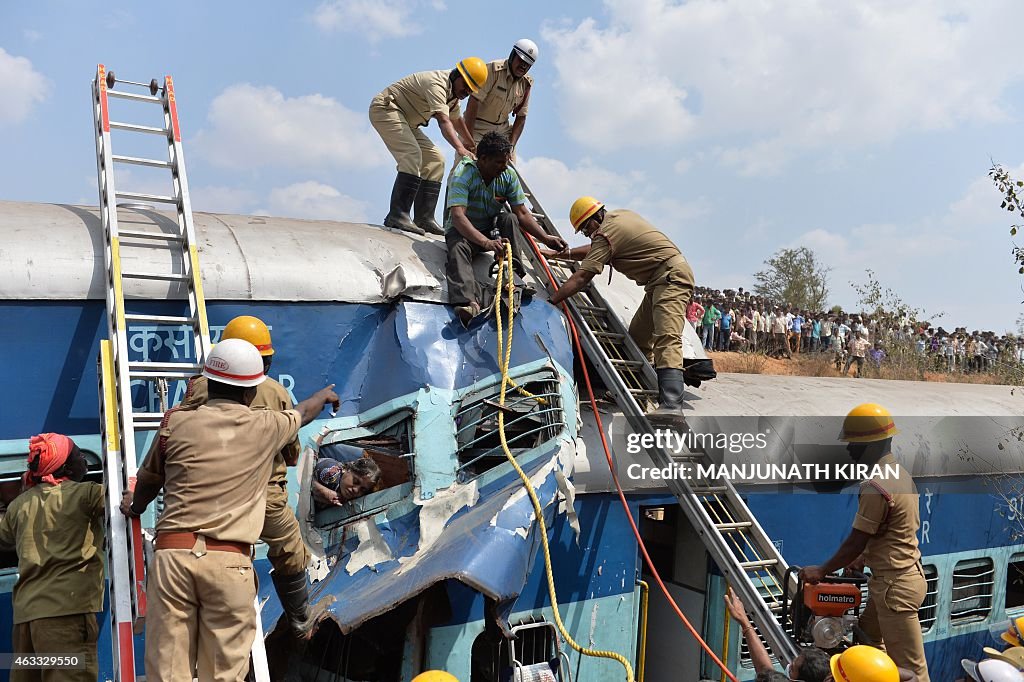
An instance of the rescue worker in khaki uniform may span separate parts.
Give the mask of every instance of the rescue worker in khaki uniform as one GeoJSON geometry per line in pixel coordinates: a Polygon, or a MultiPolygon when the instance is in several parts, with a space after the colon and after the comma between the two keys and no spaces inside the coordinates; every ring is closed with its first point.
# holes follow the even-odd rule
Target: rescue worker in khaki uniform
{"type": "Polygon", "coordinates": [[[474,144],[478,144],[485,133],[495,132],[508,138],[513,148],[510,162],[515,163],[515,148],[525,126],[533,80],[527,73],[536,61],[539,51],[535,43],[528,39],[521,39],[515,43],[507,60],[498,60],[487,63],[488,75],[484,87],[473,93],[468,100],[464,117],[465,126],[471,132],[474,144]],[[514,124],[509,125],[509,116],[515,116],[514,124]]]}
{"type": "MultiPolygon", "coordinates": [[[[323,612],[323,601],[316,610],[309,607],[308,586],[305,572],[310,560],[309,552],[302,539],[295,514],[288,505],[287,466],[295,466],[301,451],[300,442],[296,437],[275,455],[270,479],[267,489],[267,503],[260,540],[268,545],[268,557],[274,569],[271,575],[276,592],[295,635],[302,639],[309,637],[323,612]]],[[[242,339],[254,344],[262,357],[264,375],[268,373],[275,353],[269,329],[261,319],[250,316],[240,316],[231,320],[224,329],[221,340],[242,339]]],[[[290,410],[293,406],[290,394],[282,385],[268,376],[257,388],[256,396],[249,407],[283,411],[290,410]]],[[[189,409],[208,403],[207,379],[201,375],[191,379],[182,407],[189,409]]]]}
{"type": "Polygon", "coordinates": [[[103,608],[105,590],[103,548],[105,532],[103,487],[98,483],[82,482],[88,468],[84,455],[66,435],[44,432],[29,441],[28,471],[23,476],[24,491],[11,502],[0,522],[0,547],[16,550],[18,558],[18,578],[13,589],[13,653],[26,655],[77,654],[85,665],[77,669],[26,669],[14,667],[9,675],[12,682],[95,682],[98,676],[96,644],[99,629],[96,616],[103,608]]]}
{"type": "Polygon", "coordinates": [[[148,682],[178,682],[195,678],[212,682],[242,682],[248,672],[250,653],[256,629],[256,582],[252,561],[253,544],[259,539],[265,516],[267,486],[277,453],[294,440],[300,426],[313,420],[327,403],[339,407],[339,400],[331,385],[286,411],[249,408],[266,376],[258,349],[242,339],[227,339],[213,347],[204,369],[210,400],[204,405],[169,411],[159,435],[160,445],[151,450],[139,471],[135,492],[126,492],[120,508],[131,517],[141,515],[163,486],[165,508],[157,523],[156,553],[147,580],[148,605],[145,662],[148,682]]]}
{"type": "Polygon", "coordinates": [[[629,333],[640,349],[656,366],[659,388],[659,407],[650,417],[675,421],[681,414],[684,391],[682,340],[686,309],[693,295],[694,277],[692,269],[676,245],[639,215],[629,210],[606,211],[604,205],[592,197],[580,197],[571,207],[570,218],[573,228],[591,238],[591,244],[573,248],[560,254],[548,253],[549,257],[583,260],[581,265],[549,300],[556,305],[584,288],[608,264],[645,288],[645,295],[629,326],[629,333]]]}
{"type": "Polygon", "coordinates": [[[369,108],[369,120],[397,162],[397,177],[392,191],[390,209],[382,224],[417,234],[444,234],[434,217],[443,177],[445,162],[441,151],[419,128],[428,124],[432,118],[437,120],[442,134],[460,157],[472,155],[466,144],[472,145],[470,133],[461,119],[459,101],[482,88],[487,80],[487,67],[480,58],[470,57],[459,62],[454,69],[418,72],[393,83],[373,98],[369,108]],[[409,215],[415,203],[415,222],[409,215]]]}
{"type": "Polygon", "coordinates": [[[898,432],[889,412],[877,404],[867,403],[855,407],[845,418],[839,439],[848,443],[847,449],[855,463],[882,466],[881,475],[872,477],[861,484],[858,509],[849,535],[832,557],[822,565],[804,567],[799,574],[807,583],[817,583],[825,576],[852,563],[862,555],[865,563],[871,570],[868,601],[859,623],[861,630],[875,642],[881,643],[896,665],[912,672],[922,682],[929,680],[918,613],[926,592],[926,582],[920,560],[917,535],[920,525],[918,493],[911,475],[896,459],[891,451],[891,439],[898,432]],[[885,465],[897,465],[898,476],[885,476],[885,465]]]}

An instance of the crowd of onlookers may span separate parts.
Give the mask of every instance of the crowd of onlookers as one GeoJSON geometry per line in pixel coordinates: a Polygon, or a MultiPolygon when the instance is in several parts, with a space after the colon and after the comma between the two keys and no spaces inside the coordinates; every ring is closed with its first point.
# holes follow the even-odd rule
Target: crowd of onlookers
{"type": "Polygon", "coordinates": [[[712,351],[754,351],[774,357],[789,358],[802,353],[833,353],[837,370],[846,375],[854,364],[859,377],[867,362],[878,368],[895,355],[917,357],[928,370],[952,372],[991,372],[997,369],[1024,365],[1024,337],[977,330],[970,332],[963,326],[950,331],[903,316],[884,313],[879,314],[847,313],[840,310],[812,311],[786,304],[779,304],[740,289],[720,291],[696,286],[695,294],[686,311],[687,320],[694,326],[705,349],[712,351]]]}

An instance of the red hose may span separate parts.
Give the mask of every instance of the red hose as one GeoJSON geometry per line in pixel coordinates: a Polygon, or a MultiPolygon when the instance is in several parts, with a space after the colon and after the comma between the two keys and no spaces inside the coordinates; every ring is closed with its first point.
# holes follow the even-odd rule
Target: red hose
{"type": "MultiPolygon", "coordinates": [[[[621,503],[631,527],[642,555],[650,571],[672,608],[690,633],[732,682],[738,682],[737,678],[730,672],[699,634],[686,617],[669,592],[648,553],[630,509],[619,481],[596,402],[590,380],[586,362],[582,360],[584,356],[576,327],[566,304],[562,303],[572,333],[574,344],[581,358],[581,363],[590,403],[594,413],[609,469],[621,503]]],[[[558,285],[535,241],[532,236],[524,233],[539,262],[545,271],[554,290],[558,291],[558,285]]]]}

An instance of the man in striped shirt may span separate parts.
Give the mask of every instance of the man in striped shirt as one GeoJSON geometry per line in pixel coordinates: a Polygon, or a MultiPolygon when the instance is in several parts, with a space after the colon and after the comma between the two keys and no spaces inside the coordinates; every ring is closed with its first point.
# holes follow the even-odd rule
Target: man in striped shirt
{"type": "Polygon", "coordinates": [[[481,311],[480,290],[472,264],[474,257],[484,251],[493,251],[498,258],[505,253],[504,241],[512,242],[514,259],[519,252],[517,241],[519,224],[541,243],[558,252],[564,251],[567,245],[561,238],[546,233],[526,207],[526,198],[515,170],[508,166],[512,147],[507,137],[496,133],[488,133],[482,137],[477,147],[477,160],[465,156],[456,167],[449,182],[445,224],[445,238],[448,251],[446,271],[449,299],[462,323],[466,325],[481,311]]]}

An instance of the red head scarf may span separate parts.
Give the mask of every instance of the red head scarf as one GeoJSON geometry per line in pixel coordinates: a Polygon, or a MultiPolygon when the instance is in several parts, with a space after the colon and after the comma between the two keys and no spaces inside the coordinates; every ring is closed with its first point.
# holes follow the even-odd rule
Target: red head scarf
{"type": "Polygon", "coordinates": [[[28,470],[23,476],[24,487],[31,487],[40,482],[44,482],[56,485],[69,477],[56,477],[52,474],[60,469],[65,463],[75,444],[67,436],[55,433],[43,433],[31,438],[29,442],[28,470]]]}

